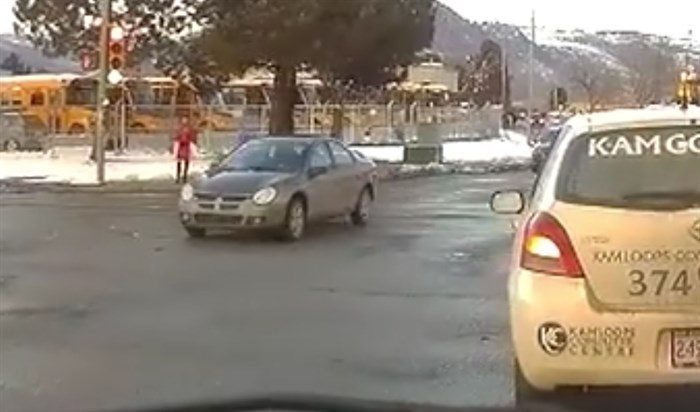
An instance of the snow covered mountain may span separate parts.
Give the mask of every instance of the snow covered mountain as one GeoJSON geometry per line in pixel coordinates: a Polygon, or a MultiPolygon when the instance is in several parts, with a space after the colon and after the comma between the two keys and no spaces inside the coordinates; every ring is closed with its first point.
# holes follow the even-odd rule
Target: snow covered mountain
{"type": "MultiPolygon", "coordinates": [[[[534,87],[538,103],[542,103],[553,86],[566,86],[578,100],[590,99],[602,102],[625,102],[649,100],[667,97],[673,93],[673,87],[687,51],[693,63],[697,66],[700,61],[700,47],[696,43],[693,47],[686,39],[674,39],[637,32],[605,32],[589,33],[581,31],[546,31],[539,29],[535,32],[534,61],[534,87]]],[[[483,41],[489,39],[501,45],[506,54],[513,80],[513,96],[515,100],[523,100],[527,94],[528,72],[528,54],[531,41],[528,28],[513,26],[496,22],[475,22],[465,19],[446,6],[440,6],[437,14],[433,49],[442,53],[451,61],[459,61],[478,52],[483,41]]]]}

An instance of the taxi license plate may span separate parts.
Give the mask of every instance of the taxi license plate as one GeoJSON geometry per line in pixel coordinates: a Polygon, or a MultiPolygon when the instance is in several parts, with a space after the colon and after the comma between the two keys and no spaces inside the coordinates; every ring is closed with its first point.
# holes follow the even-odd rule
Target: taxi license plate
{"type": "Polygon", "coordinates": [[[673,330],[671,336],[671,363],[674,368],[681,369],[685,369],[700,368],[700,328],[695,328],[691,329],[683,329],[673,330]]]}

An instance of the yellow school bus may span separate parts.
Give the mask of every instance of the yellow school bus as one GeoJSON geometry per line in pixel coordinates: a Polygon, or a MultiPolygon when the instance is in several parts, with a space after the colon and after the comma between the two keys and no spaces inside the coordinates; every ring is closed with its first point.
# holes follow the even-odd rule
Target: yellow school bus
{"type": "Polygon", "coordinates": [[[90,128],[91,123],[94,119],[97,84],[96,79],[76,74],[28,74],[30,75],[7,76],[0,77],[0,108],[10,108],[32,116],[39,119],[48,132],[81,134],[87,132],[90,128]]]}
{"type": "Polygon", "coordinates": [[[201,129],[222,130],[231,130],[233,126],[232,115],[223,112],[206,108],[195,88],[185,82],[181,82],[169,77],[141,77],[125,79],[124,86],[129,114],[129,129],[136,132],[144,132],[171,131],[175,129],[179,120],[184,117],[190,119],[191,123],[201,129]]]}

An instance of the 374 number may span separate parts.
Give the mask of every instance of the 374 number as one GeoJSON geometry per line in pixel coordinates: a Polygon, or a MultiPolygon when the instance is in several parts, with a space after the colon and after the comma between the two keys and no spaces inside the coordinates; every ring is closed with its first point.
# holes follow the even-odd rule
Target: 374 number
{"type": "Polygon", "coordinates": [[[700,287],[700,267],[695,271],[685,269],[677,271],[658,269],[648,271],[636,270],[630,271],[628,275],[630,282],[628,290],[629,295],[635,297],[646,296],[652,294],[658,296],[666,294],[679,294],[685,296],[690,295],[695,289],[700,287]]]}

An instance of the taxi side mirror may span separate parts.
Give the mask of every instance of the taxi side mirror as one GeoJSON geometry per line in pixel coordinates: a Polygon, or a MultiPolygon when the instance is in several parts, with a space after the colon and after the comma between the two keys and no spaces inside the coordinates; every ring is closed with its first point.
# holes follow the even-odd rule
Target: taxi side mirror
{"type": "Polygon", "coordinates": [[[526,205],[525,197],[522,192],[515,190],[509,190],[505,191],[498,191],[492,194],[490,201],[490,207],[492,211],[498,214],[511,215],[516,215],[522,213],[526,205]]]}

